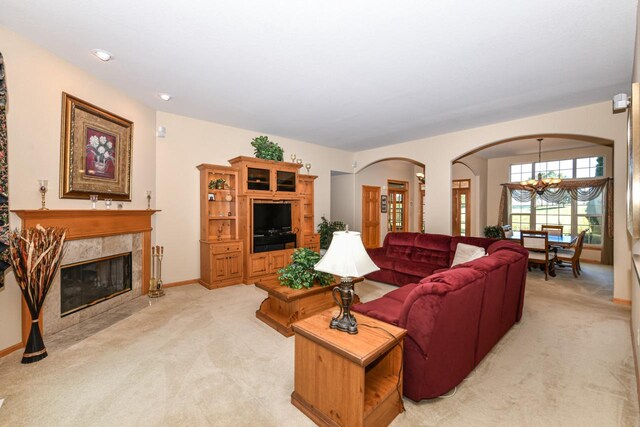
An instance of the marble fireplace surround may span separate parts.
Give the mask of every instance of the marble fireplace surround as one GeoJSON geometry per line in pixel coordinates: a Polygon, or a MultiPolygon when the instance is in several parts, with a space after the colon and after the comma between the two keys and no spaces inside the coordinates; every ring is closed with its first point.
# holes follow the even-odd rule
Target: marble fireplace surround
{"type": "MultiPolygon", "coordinates": [[[[99,250],[107,256],[113,250],[118,250],[131,247],[133,275],[134,282],[132,292],[128,292],[97,305],[60,319],[59,272],[55,279],[40,316],[40,326],[43,334],[62,329],[98,313],[89,311],[103,305],[105,310],[111,308],[109,304],[118,304],[139,295],[147,294],[151,272],[150,258],[151,250],[151,217],[157,210],[15,210],[14,212],[22,219],[22,227],[33,227],[39,224],[45,227],[61,227],[67,229],[64,264],[75,262],[68,259],[75,254],[84,257],[81,251],[87,249],[86,243],[93,248],[90,258],[100,258],[100,255],[93,257],[99,250]],[[136,258],[138,258],[138,273],[136,273],[136,258]],[[55,295],[54,286],[56,285],[59,293],[55,295]],[[58,312],[54,315],[56,303],[58,312]],[[50,327],[45,323],[54,322],[50,327]],[[57,321],[53,320],[52,316],[57,316],[57,321]],[[108,238],[112,236],[119,236],[115,239],[108,238]],[[119,297],[127,298],[120,302],[119,297]]],[[[31,322],[29,312],[23,300],[22,309],[22,331],[23,345],[26,344],[31,322]]],[[[113,253],[129,252],[128,250],[113,253]]]]}

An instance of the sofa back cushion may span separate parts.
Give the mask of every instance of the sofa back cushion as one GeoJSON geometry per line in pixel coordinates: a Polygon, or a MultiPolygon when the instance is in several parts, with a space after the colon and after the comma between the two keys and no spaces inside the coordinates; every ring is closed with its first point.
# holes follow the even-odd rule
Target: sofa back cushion
{"type": "Polygon", "coordinates": [[[387,257],[393,258],[397,260],[410,260],[411,254],[413,250],[416,237],[419,233],[397,232],[392,233],[388,233],[385,238],[384,243],[387,257]]]}
{"type": "Polygon", "coordinates": [[[411,256],[411,261],[418,263],[431,265],[441,267],[448,267],[450,263],[450,253],[449,249],[451,240],[451,236],[435,234],[419,233],[417,234],[411,256]]]}

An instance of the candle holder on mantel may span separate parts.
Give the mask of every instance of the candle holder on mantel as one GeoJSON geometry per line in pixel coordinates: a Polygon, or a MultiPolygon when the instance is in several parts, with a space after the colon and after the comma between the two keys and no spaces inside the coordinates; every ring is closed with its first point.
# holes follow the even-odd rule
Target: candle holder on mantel
{"type": "Polygon", "coordinates": [[[155,298],[160,297],[165,295],[165,291],[161,288],[163,283],[161,277],[161,263],[162,263],[164,247],[162,246],[153,246],[152,249],[152,276],[150,280],[150,285],[148,295],[151,298],[155,298]]]}
{"type": "Polygon", "coordinates": [[[48,210],[45,205],[45,196],[48,190],[48,180],[38,180],[39,186],[39,190],[41,194],[41,206],[40,210],[48,210]]]}
{"type": "Polygon", "coordinates": [[[147,202],[147,210],[151,210],[151,198],[152,192],[151,190],[147,190],[146,192],[147,202]]]}

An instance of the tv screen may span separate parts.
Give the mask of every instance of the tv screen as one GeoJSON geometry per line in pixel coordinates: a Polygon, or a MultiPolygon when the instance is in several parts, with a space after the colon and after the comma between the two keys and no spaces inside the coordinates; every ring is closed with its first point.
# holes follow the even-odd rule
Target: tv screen
{"type": "Polygon", "coordinates": [[[291,203],[254,203],[253,216],[253,230],[254,234],[269,234],[270,231],[282,232],[283,231],[291,231],[291,203]]]}

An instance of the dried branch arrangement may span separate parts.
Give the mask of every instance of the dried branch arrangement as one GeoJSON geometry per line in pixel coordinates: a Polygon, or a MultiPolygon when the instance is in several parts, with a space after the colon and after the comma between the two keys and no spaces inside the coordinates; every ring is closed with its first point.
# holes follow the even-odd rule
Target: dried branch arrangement
{"type": "Polygon", "coordinates": [[[35,227],[12,232],[9,238],[10,244],[10,256],[14,273],[32,317],[32,326],[22,363],[31,363],[46,357],[46,350],[44,346],[38,325],[38,318],[45,299],[62,259],[64,242],[66,234],[66,230],[59,228],[44,228],[39,225],[35,227]]]}

